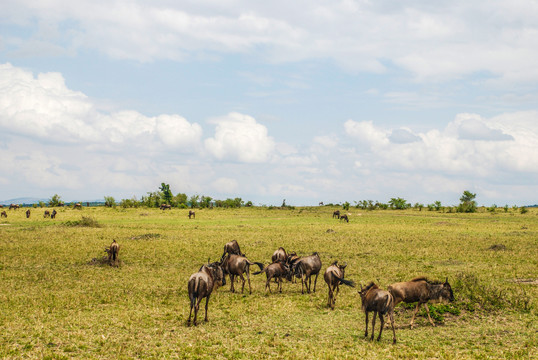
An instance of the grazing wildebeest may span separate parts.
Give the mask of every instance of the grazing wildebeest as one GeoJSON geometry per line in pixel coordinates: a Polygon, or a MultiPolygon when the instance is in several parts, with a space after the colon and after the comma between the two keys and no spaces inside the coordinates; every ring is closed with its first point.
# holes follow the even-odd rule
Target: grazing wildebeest
{"type": "Polygon", "coordinates": [[[54,208],[51,214],[51,219],[54,219],[57,213],[57,212],[54,208]]]}
{"type": "Polygon", "coordinates": [[[272,258],[272,263],[274,263],[278,261],[281,261],[287,264],[288,256],[284,248],[282,247],[280,247],[273,253],[272,258]]]}
{"type": "Polygon", "coordinates": [[[20,205],[16,204],[10,204],[9,210],[13,209],[17,210],[15,209],[19,209],[20,205]]]}
{"type": "Polygon", "coordinates": [[[226,254],[232,254],[244,256],[246,255],[241,252],[238,242],[236,240],[232,240],[224,245],[224,251],[222,256],[221,257],[221,261],[223,260],[226,254]]]}
{"type": "Polygon", "coordinates": [[[195,220],[195,212],[191,210],[189,210],[189,214],[188,215],[189,219],[191,219],[191,215],[195,220]]]}
{"type": "Polygon", "coordinates": [[[242,288],[241,292],[243,293],[245,285],[245,280],[242,273],[246,273],[247,278],[249,287],[249,293],[251,293],[250,272],[250,265],[257,265],[262,271],[264,268],[263,264],[256,262],[252,262],[245,257],[240,255],[232,254],[227,254],[221,261],[220,263],[224,270],[225,274],[228,274],[230,277],[231,289],[230,287],[231,292],[235,292],[234,283],[235,276],[239,276],[242,281],[242,288]]]}
{"type": "Polygon", "coordinates": [[[301,277],[302,287],[302,292],[303,294],[305,285],[309,294],[311,291],[311,276],[315,274],[314,288],[313,292],[315,292],[317,280],[322,264],[318,253],[314,252],[311,256],[302,257],[294,263],[292,271],[297,277],[301,277]]]}
{"type": "Polygon", "coordinates": [[[0,208],[3,208],[5,206],[2,204],[0,204],[0,208]]]}
{"type": "Polygon", "coordinates": [[[45,210],[44,212],[44,216],[42,217],[46,218],[51,216],[50,212],[48,211],[50,210],[45,210]]]}
{"type": "Polygon", "coordinates": [[[169,204],[161,204],[160,209],[163,210],[171,210],[171,207],[173,207],[169,204]]]}
{"type": "Polygon", "coordinates": [[[203,298],[206,297],[205,312],[205,321],[208,321],[208,304],[209,298],[213,290],[220,286],[222,286],[226,284],[224,272],[219,263],[215,262],[202,265],[198,272],[190,276],[188,283],[188,290],[190,302],[190,311],[187,323],[190,325],[193,307],[194,309],[194,325],[197,325],[197,317],[200,303],[203,298]]]}
{"type": "Polygon", "coordinates": [[[28,209],[25,214],[26,214],[26,218],[30,218],[31,213],[30,209],[28,209]]]}
{"type": "Polygon", "coordinates": [[[341,211],[337,210],[333,212],[333,218],[337,218],[340,219],[340,212],[341,211]]]}
{"type": "Polygon", "coordinates": [[[112,243],[109,248],[105,248],[105,252],[109,253],[108,254],[108,261],[110,265],[116,264],[118,259],[119,247],[119,246],[114,238],[112,243]]]}
{"type": "Polygon", "coordinates": [[[445,283],[435,282],[430,281],[425,277],[417,277],[408,282],[401,282],[392,284],[388,286],[388,290],[394,298],[395,305],[399,304],[400,302],[411,303],[417,302],[417,304],[411,320],[410,327],[413,328],[414,320],[420,306],[423,304],[426,309],[429,321],[434,327],[435,325],[430,316],[429,309],[427,303],[429,301],[440,301],[447,300],[451,302],[454,301],[453,292],[447,277],[445,283]]]}
{"type": "Polygon", "coordinates": [[[396,340],[394,324],[394,299],[390,292],[381,289],[375,284],[372,282],[363,289],[361,284],[361,289],[359,292],[362,304],[362,308],[365,313],[365,320],[366,326],[365,333],[365,337],[368,337],[368,312],[374,312],[372,323],[372,329],[371,340],[374,340],[375,323],[377,313],[378,314],[381,322],[380,330],[377,341],[380,341],[384,325],[384,320],[383,315],[388,314],[391,324],[393,332],[393,343],[396,343],[396,340]]]}
{"type": "Polygon", "coordinates": [[[271,292],[270,287],[270,280],[274,278],[278,282],[277,290],[282,291],[282,277],[286,277],[289,272],[289,266],[285,262],[281,261],[277,261],[270,264],[262,270],[257,272],[254,272],[253,275],[257,275],[265,272],[267,280],[266,279],[266,284],[265,288],[269,290],[269,294],[271,292]]]}
{"type": "Polygon", "coordinates": [[[355,287],[354,281],[344,280],[345,273],[345,269],[348,264],[338,265],[337,260],[334,263],[327,268],[324,274],[324,279],[328,286],[328,306],[333,310],[335,305],[336,300],[336,296],[339,292],[339,286],[341,283],[351,287],[355,287]]]}
{"type": "Polygon", "coordinates": [[[73,209],[82,209],[82,207],[81,203],[76,203],[73,205],[73,209]]]}
{"type": "Polygon", "coordinates": [[[344,214],[340,216],[340,220],[343,220],[347,222],[348,223],[349,223],[349,219],[347,215],[348,214],[344,214]]]}
{"type": "Polygon", "coordinates": [[[7,218],[7,214],[6,211],[2,211],[0,217],[4,217],[7,218]]]}

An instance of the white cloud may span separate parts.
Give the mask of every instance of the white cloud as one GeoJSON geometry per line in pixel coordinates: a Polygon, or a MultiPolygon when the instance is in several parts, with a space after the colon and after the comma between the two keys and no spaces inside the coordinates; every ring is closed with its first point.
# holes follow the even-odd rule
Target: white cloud
{"type": "Polygon", "coordinates": [[[266,127],[256,122],[253,117],[239,113],[233,112],[224,117],[216,118],[210,121],[216,125],[215,136],[205,140],[206,149],[216,158],[220,160],[228,160],[249,163],[259,163],[268,162],[275,149],[275,143],[272,137],[268,136],[268,132],[266,127]]]}
{"type": "Polygon", "coordinates": [[[358,146],[366,146],[369,148],[374,148],[388,145],[389,141],[387,136],[388,132],[374,126],[372,121],[368,121],[356,122],[352,120],[347,120],[344,124],[344,128],[347,135],[359,141],[358,146]]]}

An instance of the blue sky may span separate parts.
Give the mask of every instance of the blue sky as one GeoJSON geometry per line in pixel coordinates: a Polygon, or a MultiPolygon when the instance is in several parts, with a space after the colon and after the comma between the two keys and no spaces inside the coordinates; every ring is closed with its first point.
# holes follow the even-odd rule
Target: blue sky
{"type": "Polygon", "coordinates": [[[370,199],[386,202],[393,197],[402,197],[411,202],[457,204],[464,190],[475,192],[480,205],[533,204],[538,202],[538,3],[526,1],[465,2],[395,1],[309,1],[260,3],[248,1],[3,1],[0,25],[0,200],[26,196],[48,198],[57,193],[65,200],[142,197],[147,191],[156,191],[162,182],[169,183],[173,192],[211,196],[217,198],[239,197],[261,204],[310,205],[370,199]]]}

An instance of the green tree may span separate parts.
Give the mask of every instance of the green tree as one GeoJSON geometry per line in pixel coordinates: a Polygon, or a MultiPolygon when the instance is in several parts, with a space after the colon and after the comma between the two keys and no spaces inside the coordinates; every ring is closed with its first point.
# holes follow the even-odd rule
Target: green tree
{"type": "Polygon", "coordinates": [[[171,203],[173,196],[171,190],[170,192],[170,188],[169,184],[162,183],[160,189],[163,195],[163,199],[166,204],[171,204],[171,203]]]}
{"type": "Polygon", "coordinates": [[[195,208],[198,207],[198,203],[200,198],[200,195],[192,195],[189,200],[190,206],[191,208],[195,208]]]}
{"type": "Polygon", "coordinates": [[[110,196],[106,196],[104,197],[105,203],[105,207],[114,207],[116,206],[116,202],[114,198],[115,197],[110,196]]]}
{"type": "Polygon", "coordinates": [[[61,206],[62,203],[61,198],[58,194],[54,194],[49,200],[48,204],[50,207],[61,206]]]}
{"type": "Polygon", "coordinates": [[[182,193],[178,193],[173,199],[174,203],[180,208],[187,208],[188,198],[186,194],[182,193]]]}
{"type": "Polygon", "coordinates": [[[409,207],[409,205],[405,199],[401,198],[397,197],[399,198],[391,198],[391,200],[389,202],[390,207],[393,209],[401,210],[405,209],[409,207]]]}
{"type": "Polygon", "coordinates": [[[474,194],[467,190],[466,189],[463,193],[462,197],[460,199],[460,203],[458,207],[458,212],[472,213],[476,212],[477,208],[477,204],[475,200],[474,199],[476,198],[476,194],[474,194]]]}
{"type": "Polygon", "coordinates": [[[211,207],[211,205],[212,197],[206,196],[202,196],[200,200],[200,208],[207,208],[211,207]]]}
{"type": "Polygon", "coordinates": [[[347,202],[344,202],[342,206],[344,210],[348,211],[350,206],[350,203],[346,201],[347,202]]]}

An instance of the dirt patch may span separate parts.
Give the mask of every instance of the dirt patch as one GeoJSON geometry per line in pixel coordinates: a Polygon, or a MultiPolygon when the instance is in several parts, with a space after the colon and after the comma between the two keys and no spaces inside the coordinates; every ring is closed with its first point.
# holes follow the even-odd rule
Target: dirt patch
{"type": "Polygon", "coordinates": [[[497,251],[503,251],[507,250],[507,247],[505,245],[501,244],[494,244],[489,247],[488,250],[497,251]]]}
{"type": "Polygon", "coordinates": [[[513,279],[512,282],[522,284],[534,285],[538,285],[538,279],[513,279]]]}

